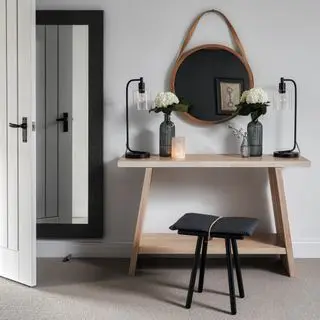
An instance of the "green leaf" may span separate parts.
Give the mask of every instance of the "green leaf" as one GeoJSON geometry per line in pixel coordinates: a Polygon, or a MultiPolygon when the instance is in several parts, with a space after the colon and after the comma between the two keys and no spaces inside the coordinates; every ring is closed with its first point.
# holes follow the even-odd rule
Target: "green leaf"
{"type": "Polygon", "coordinates": [[[189,106],[184,104],[178,103],[180,104],[175,104],[172,108],[173,111],[180,112],[187,112],[189,107],[189,106]]]}
{"type": "Polygon", "coordinates": [[[236,112],[234,113],[239,115],[246,116],[251,115],[252,120],[255,121],[262,115],[266,114],[268,105],[269,105],[269,102],[265,103],[267,104],[252,104],[242,103],[236,106],[237,108],[236,112]]]}
{"type": "Polygon", "coordinates": [[[182,104],[175,104],[170,106],[169,106],[165,108],[163,107],[156,107],[149,110],[149,113],[153,112],[158,113],[162,112],[170,115],[172,111],[181,112],[187,112],[189,107],[188,105],[182,104]]]}
{"type": "Polygon", "coordinates": [[[243,116],[247,116],[248,115],[252,112],[252,107],[251,109],[250,105],[243,105],[239,107],[237,111],[238,114],[243,116]]]}
{"type": "Polygon", "coordinates": [[[157,108],[153,108],[149,110],[149,113],[153,112],[158,113],[160,113],[161,112],[163,108],[159,108],[155,107],[157,108]]]}

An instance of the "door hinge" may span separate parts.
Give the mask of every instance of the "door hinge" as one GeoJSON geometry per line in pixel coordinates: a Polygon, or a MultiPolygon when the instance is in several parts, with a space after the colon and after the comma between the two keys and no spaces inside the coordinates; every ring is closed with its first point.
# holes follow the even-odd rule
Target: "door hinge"
{"type": "Polygon", "coordinates": [[[34,121],[32,121],[32,131],[35,132],[36,130],[36,122],[34,121]]]}

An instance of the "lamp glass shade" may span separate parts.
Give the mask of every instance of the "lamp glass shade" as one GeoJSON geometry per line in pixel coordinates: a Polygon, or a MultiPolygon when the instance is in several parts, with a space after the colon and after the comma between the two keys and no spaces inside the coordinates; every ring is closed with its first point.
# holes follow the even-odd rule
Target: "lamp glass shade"
{"type": "Polygon", "coordinates": [[[278,92],[274,92],[274,101],[275,109],[279,111],[285,111],[292,110],[294,105],[293,97],[293,93],[291,89],[292,88],[287,88],[285,92],[281,93],[277,91],[278,92]]]}
{"type": "Polygon", "coordinates": [[[288,110],[290,108],[288,93],[279,93],[278,100],[278,106],[279,110],[288,110]]]}
{"type": "Polygon", "coordinates": [[[136,91],[134,91],[134,97],[133,95],[134,101],[134,103],[138,111],[148,111],[150,108],[151,110],[151,96],[150,91],[146,90],[143,93],[138,90],[136,91]]]}
{"type": "Polygon", "coordinates": [[[173,137],[172,140],[172,151],[171,155],[173,159],[185,159],[185,138],[183,137],[173,137]]]}

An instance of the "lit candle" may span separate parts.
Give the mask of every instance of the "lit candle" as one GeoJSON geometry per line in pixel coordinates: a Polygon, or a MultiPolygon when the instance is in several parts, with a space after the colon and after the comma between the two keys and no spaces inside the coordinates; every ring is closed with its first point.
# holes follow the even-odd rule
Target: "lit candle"
{"type": "Polygon", "coordinates": [[[172,139],[172,158],[175,159],[185,159],[185,138],[183,137],[175,137],[173,138],[172,139]]]}

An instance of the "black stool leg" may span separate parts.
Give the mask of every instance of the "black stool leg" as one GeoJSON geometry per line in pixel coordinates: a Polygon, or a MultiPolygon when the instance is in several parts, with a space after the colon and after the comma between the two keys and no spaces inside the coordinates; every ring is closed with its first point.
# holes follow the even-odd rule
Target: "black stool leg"
{"type": "Polygon", "coordinates": [[[228,274],[229,290],[231,309],[231,314],[234,315],[236,314],[236,301],[234,284],[234,280],[233,269],[231,251],[231,242],[229,238],[226,238],[225,241],[226,248],[227,264],[228,274]]]}
{"type": "Polygon", "coordinates": [[[240,298],[244,298],[245,296],[243,284],[243,281],[241,272],[241,268],[238,254],[238,250],[237,243],[236,239],[232,239],[232,247],[234,259],[234,261],[236,272],[240,298]]]}
{"type": "Polygon", "coordinates": [[[196,245],[194,261],[193,268],[191,274],[189,285],[188,293],[186,303],[186,307],[188,310],[191,306],[194,289],[197,271],[198,266],[199,262],[200,255],[203,238],[199,236],[197,240],[197,244],[196,245]]]}
{"type": "Polygon", "coordinates": [[[199,293],[203,292],[204,276],[205,272],[205,268],[207,253],[208,242],[208,238],[206,237],[204,237],[203,240],[202,252],[200,268],[199,281],[198,287],[198,291],[199,293]]]}

